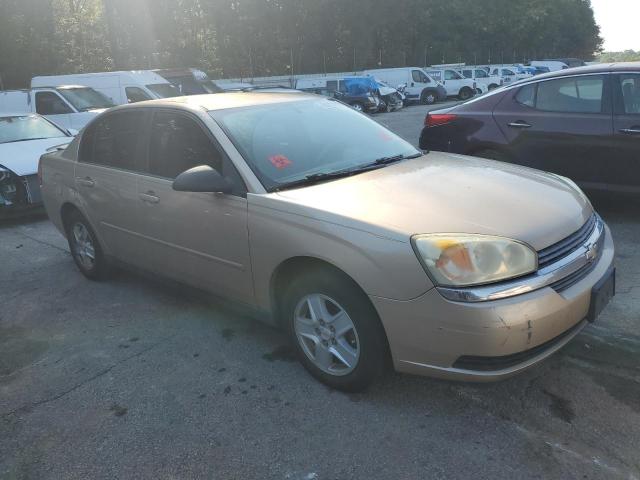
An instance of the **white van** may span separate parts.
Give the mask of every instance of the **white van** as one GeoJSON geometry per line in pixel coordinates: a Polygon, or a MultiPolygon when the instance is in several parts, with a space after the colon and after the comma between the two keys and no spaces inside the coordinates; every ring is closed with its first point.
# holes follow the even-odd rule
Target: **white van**
{"type": "Polygon", "coordinates": [[[466,78],[452,68],[444,68],[440,69],[427,69],[427,72],[430,76],[439,81],[444,85],[448,97],[456,97],[462,100],[467,100],[472,97],[477,93],[477,85],[474,80],[466,78]]]}
{"type": "Polygon", "coordinates": [[[93,118],[114,105],[106,96],[88,87],[69,85],[49,88],[34,88],[30,90],[18,90],[0,91],[0,113],[37,113],[44,116],[61,127],[68,130],[80,130],[93,118]]]}
{"type": "Polygon", "coordinates": [[[365,70],[362,74],[377,78],[394,88],[396,88],[402,85],[406,85],[405,94],[408,101],[418,101],[423,104],[432,104],[438,101],[444,101],[446,98],[446,91],[443,86],[420,67],[403,67],[399,68],[393,68],[365,70]]]}
{"type": "Polygon", "coordinates": [[[486,67],[490,75],[500,76],[504,84],[509,84],[522,79],[530,78],[532,75],[528,73],[520,73],[519,68],[514,66],[508,66],[500,65],[498,66],[494,65],[486,67]]]}
{"type": "Polygon", "coordinates": [[[478,93],[483,94],[499,87],[504,83],[501,77],[497,75],[490,75],[485,69],[465,66],[457,70],[460,73],[467,79],[471,79],[475,81],[478,93]]]}
{"type": "Polygon", "coordinates": [[[151,71],[118,71],[110,72],[34,77],[31,82],[31,87],[47,87],[70,84],[87,86],[103,94],[115,104],[119,105],[148,100],[180,96],[180,92],[166,79],[151,71]]]}

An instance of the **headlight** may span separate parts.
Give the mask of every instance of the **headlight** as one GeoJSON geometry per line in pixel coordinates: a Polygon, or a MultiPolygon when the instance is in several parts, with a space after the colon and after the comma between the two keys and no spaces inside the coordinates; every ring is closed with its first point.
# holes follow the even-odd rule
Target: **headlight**
{"type": "Polygon", "coordinates": [[[9,178],[11,174],[10,171],[0,166],[0,182],[5,180],[9,178]]]}
{"type": "Polygon", "coordinates": [[[478,285],[496,282],[528,274],[536,271],[538,264],[537,253],[524,243],[501,237],[470,234],[444,234],[440,235],[417,235],[412,240],[416,253],[432,278],[439,286],[458,287],[478,285]]]}

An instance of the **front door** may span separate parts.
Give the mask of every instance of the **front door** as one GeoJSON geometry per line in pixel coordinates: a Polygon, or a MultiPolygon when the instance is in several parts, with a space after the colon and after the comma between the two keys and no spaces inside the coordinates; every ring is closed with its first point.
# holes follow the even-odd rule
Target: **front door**
{"type": "Polygon", "coordinates": [[[612,188],[624,191],[640,192],[640,73],[625,73],[614,75],[614,143],[610,156],[607,160],[609,167],[606,181],[612,188]]]}
{"type": "Polygon", "coordinates": [[[253,302],[253,290],[249,254],[248,231],[248,208],[244,183],[206,127],[195,117],[179,111],[158,110],[152,121],[146,175],[138,181],[138,200],[141,210],[141,225],[145,248],[144,256],[147,268],[203,289],[223,294],[248,303],[253,302]],[[172,189],[172,182],[181,173],[198,165],[209,165],[231,180],[235,186],[233,194],[177,192],[172,189]]]}
{"type": "Polygon", "coordinates": [[[606,75],[590,75],[559,78],[528,84],[505,96],[494,110],[494,117],[508,141],[510,149],[516,162],[532,167],[566,176],[576,181],[587,184],[601,181],[608,164],[604,160],[610,155],[612,123],[609,89],[606,75]]]}
{"type": "Polygon", "coordinates": [[[75,113],[72,107],[55,91],[37,91],[35,95],[36,113],[44,116],[58,125],[66,129],[74,128],[71,122],[71,116],[75,113]]]}

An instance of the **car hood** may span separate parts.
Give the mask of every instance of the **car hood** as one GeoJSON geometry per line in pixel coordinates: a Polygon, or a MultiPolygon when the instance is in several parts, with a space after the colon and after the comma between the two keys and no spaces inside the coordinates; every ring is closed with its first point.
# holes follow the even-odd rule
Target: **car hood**
{"type": "Polygon", "coordinates": [[[268,195],[280,203],[279,207],[309,217],[358,229],[406,242],[415,234],[434,233],[472,233],[501,236],[524,241],[538,251],[560,241],[580,228],[592,213],[592,207],[584,195],[561,177],[524,167],[458,155],[433,152],[427,155],[383,168],[338,180],[268,195]]]}
{"type": "Polygon", "coordinates": [[[73,139],[73,137],[57,137],[45,139],[0,144],[0,165],[10,170],[19,176],[29,175],[37,173],[38,164],[40,156],[46,153],[47,149],[60,145],[69,144],[73,139]]]}

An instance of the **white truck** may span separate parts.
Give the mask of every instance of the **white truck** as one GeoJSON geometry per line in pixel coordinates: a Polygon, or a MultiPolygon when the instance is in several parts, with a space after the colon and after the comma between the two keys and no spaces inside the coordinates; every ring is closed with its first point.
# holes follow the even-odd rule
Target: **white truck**
{"type": "Polygon", "coordinates": [[[89,121],[106,109],[114,106],[113,102],[102,94],[88,87],[72,85],[37,88],[27,90],[9,90],[0,92],[0,113],[37,113],[44,116],[51,121],[69,131],[82,129],[89,121]]]}
{"type": "Polygon", "coordinates": [[[81,85],[89,87],[101,93],[111,100],[113,104],[118,105],[148,100],[180,96],[180,91],[166,79],[154,72],[141,70],[143,71],[123,71],[77,74],[49,76],[39,76],[31,79],[31,88],[42,87],[53,87],[61,85],[81,85]]]}
{"type": "Polygon", "coordinates": [[[429,75],[443,84],[446,90],[447,97],[456,97],[464,101],[474,96],[477,92],[477,85],[474,80],[466,78],[452,68],[432,68],[425,70],[429,75]]]}
{"type": "Polygon", "coordinates": [[[419,67],[403,67],[399,68],[375,69],[363,71],[364,75],[373,77],[381,80],[393,88],[399,88],[402,84],[406,86],[404,90],[407,101],[418,101],[423,104],[432,104],[437,102],[446,100],[447,93],[443,85],[433,78],[423,69],[419,67]]]}

